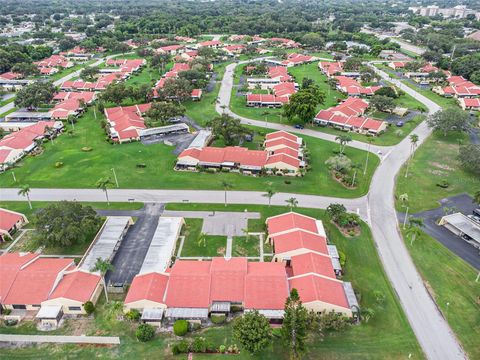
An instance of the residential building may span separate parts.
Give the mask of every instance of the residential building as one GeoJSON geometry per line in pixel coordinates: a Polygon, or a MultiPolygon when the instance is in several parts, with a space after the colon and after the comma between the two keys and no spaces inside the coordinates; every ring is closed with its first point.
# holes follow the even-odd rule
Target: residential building
{"type": "Polygon", "coordinates": [[[326,126],[332,126],[344,130],[359,132],[366,134],[377,135],[386,130],[388,124],[384,121],[378,120],[363,116],[368,107],[368,103],[364,100],[359,98],[350,97],[342,103],[334,107],[324,110],[320,110],[318,114],[314,117],[314,122],[319,125],[326,126]]]}
{"type": "MultiPolygon", "coordinates": [[[[18,230],[28,223],[26,216],[20,213],[5,209],[0,208],[0,242],[6,241],[8,239],[12,239],[12,235],[18,230]]],[[[2,154],[0,149],[0,159],[2,154]]]]}
{"type": "Polygon", "coordinates": [[[267,135],[264,145],[264,150],[251,150],[241,147],[227,147],[223,148],[213,147],[204,147],[198,148],[190,147],[185,150],[178,156],[175,170],[183,170],[196,171],[199,169],[213,169],[216,171],[228,171],[241,172],[242,174],[255,175],[264,172],[269,174],[295,176],[299,176],[305,167],[303,159],[303,142],[301,138],[283,131],[278,131],[267,135]]]}
{"type": "Polygon", "coordinates": [[[359,82],[352,78],[345,76],[334,76],[337,81],[337,89],[342,92],[352,97],[358,97],[367,96],[365,97],[373,96],[377,90],[383,86],[370,86],[366,87],[362,86],[359,82]]]}

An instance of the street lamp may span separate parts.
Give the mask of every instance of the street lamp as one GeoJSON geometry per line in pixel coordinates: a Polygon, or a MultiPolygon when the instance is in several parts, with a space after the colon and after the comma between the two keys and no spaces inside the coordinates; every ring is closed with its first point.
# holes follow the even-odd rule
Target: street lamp
{"type": "Polygon", "coordinates": [[[111,169],[113,173],[117,189],[118,188],[119,188],[118,180],[116,175],[115,170],[116,169],[112,168],[111,169]]]}

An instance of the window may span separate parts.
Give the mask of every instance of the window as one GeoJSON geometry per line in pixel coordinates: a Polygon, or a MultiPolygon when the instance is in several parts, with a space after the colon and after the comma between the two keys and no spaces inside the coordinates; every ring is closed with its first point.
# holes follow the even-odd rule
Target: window
{"type": "Polygon", "coordinates": [[[13,309],[26,309],[26,305],[23,305],[16,304],[12,305],[13,309]]]}
{"type": "Polygon", "coordinates": [[[32,307],[36,308],[40,308],[42,306],[40,305],[35,304],[30,306],[32,306],[32,307]]]}
{"type": "Polygon", "coordinates": [[[81,307],[77,306],[70,306],[67,308],[71,311],[81,311],[81,307]]]}

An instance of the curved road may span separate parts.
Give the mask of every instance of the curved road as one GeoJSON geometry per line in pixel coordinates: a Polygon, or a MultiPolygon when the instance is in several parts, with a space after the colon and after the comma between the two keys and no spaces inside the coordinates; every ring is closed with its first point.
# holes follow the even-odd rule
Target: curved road
{"type": "MultiPolygon", "coordinates": [[[[398,296],[409,321],[426,356],[430,359],[443,359],[447,360],[466,359],[465,353],[426,289],[421,278],[416,269],[400,235],[394,205],[394,194],[395,178],[410,154],[410,140],[406,138],[394,147],[371,146],[371,152],[382,152],[382,161],[374,174],[369,194],[365,197],[354,199],[342,199],[319,196],[279,193],[272,198],[272,205],[285,205],[285,200],[292,196],[296,197],[301,207],[324,208],[332,202],[342,202],[351,212],[356,212],[371,225],[373,236],[386,272],[398,296]]],[[[224,191],[168,190],[143,190],[114,189],[109,191],[110,201],[177,202],[191,202],[224,203],[224,191]]],[[[75,200],[84,201],[105,201],[105,195],[101,190],[93,189],[32,189],[30,196],[32,200],[41,201],[75,200]]],[[[228,108],[233,82],[233,74],[236,64],[228,65],[220,89],[217,112],[221,113],[226,112],[252,125],[274,129],[284,129],[292,132],[292,128],[285,125],[270,123],[240,117],[232,113],[228,108]]],[[[268,202],[261,192],[228,191],[228,203],[247,204],[267,204],[268,202]]],[[[439,106],[378,69],[373,68],[379,75],[426,105],[431,113],[441,110],[439,106]]],[[[13,201],[26,200],[17,195],[17,189],[0,189],[0,199],[13,201]]],[[[334,141],[335,136],[311,130],[294,130],[298,133],[327,140],[334,141]]],[[[430,130],[424,121],[414,131],[419,136],[421,144],[430,134],[430,130]]],[[[350,146],[366,150],[366,144],[354,140],[350,146]]]]}

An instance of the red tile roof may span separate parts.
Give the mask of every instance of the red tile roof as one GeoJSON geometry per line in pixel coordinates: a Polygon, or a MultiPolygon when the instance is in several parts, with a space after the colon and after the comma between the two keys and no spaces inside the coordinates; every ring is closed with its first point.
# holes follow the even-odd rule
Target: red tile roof
{"type": "Polygon", "coordinates": [[[480,106],[480,99],[478,98],[466,98],[461,100],[465,105],[466,107],[471,108],[479,108],[480,106]]]}
{"type": "Polygon", "coordinates": [[[23,150],[29,147],[33,144],[35,139],[44,135],[46,127],[53,127],[56,123],[53,121],[40,121],[35,124],[26,127],[16,132],[10,134],[6,136],[0,140],[0,149],[14,149],[23,150]]]}
{"type": "Polygon", "coordinates": [[[306,249],[324,254],[328,254],[327,242],[326,238],[315,233],[305,231],[301,230],[294,230],[290,232],[281,233],[281,231],[279,235],[270,235],[274,244],[275,253],[278,254],[286,253],[294,250],[301,249],[306,249]]]}
{"type": "Polygon", "coordinates": [[[188,149],[183,151],[179,156],[179,158],[190,156],[195,158],[204,163],[212,163],[219,164],[227,162],[231,162],[240,164],[240,166],[257,166],[261,167],[265,165],[267,157],[267,153],[265,151],[255,150],[251,150],[241,147],[227,147],[223,148],[211,147],[206,147],[199,149],[188,149]]]}
{"type": "Polygon", "coordinates": [[[127,295],[125,299],[125,304],[127,304],[142,300],[147,300],[163,304],[165,302],[164,298],[166,289],[168,284],[169,276],[165,274],[153,273],[148,273],[135,276],[132,282],[127,295]]]}
{"type": "Polygon", "coordinates": [[[296,93],[296,91],[295,84],[291,82],[284,82],[274,86],[273,89],[274,94],[278,97],[282,97],[284,96],[288,97],[295,93],[296,93]]]}
{"type": "Polygon", "coordinates": [[[315,301],[319,301],[339,306],[345,308],[349,308],[348,302],[345,293],[342,282],[332,279],[322,277],[315,275],[306,275],[289,279],[289,283],[290,289],[296,288],[303,303],[307,303],[315,301]]]}
{"type": "Polygon", "coordinates": [[[289,98],[285,96],[280,97],[278,96],[267,94],[248,94],[247,97],[247,102],[254,103],[278,104],[282,104],[287,103],[289,102],[289,98]]]}
{"type": "Polygon", "coordinates": [[[0,230],[8,231],[12,229],[16,223],[24,221],[25,218],[26,219],[23,214],[12,211],[5,209],[0,208],[0,230]]]}
{"type": "Polygon", "coordinates": [[[100,275],[77,270],[64,275],[62,279],[49,297],[49,299],[64,298],[85,303],[91,299],[101,279],[100,275]]]}
{"type": "Polygon", "coordinates": [[[269,236],[275,236],[278,234],[285,232],[290,232],[301,229],[307,231],[314,233],[318,233],[318,227],[317,229],[316,219],[303,215],[294,212],[291,212],[271,217],[267,219],[267,225],[269,236]]]}
{"type": "Polygon", "coordinates": [[[151,104],[140,104],[138,105],[109,108],[104,109],[107,120],[112,128],[117,132],[119,139],[137,138],[139,135],[138,131],[146,128],[142,115],[150,108],[151,104]]]}
{"type": "Polygon", "coordinates": [[[0,79],[11,80],[21,79],[23,76],[23,75],[19,73],[9,72],[5,72],[7,73],[0,74],[0,79]]]}
{"type": "Polygon", "coordinates": [[[265,139],[267,140],[266,141],[275,139],[280,138],[285,138],[294,142],[298,143],[298,141],[300,138],[295,135],[282,130],[278,131],[277,131],[266,134],[265,139]]]}
{"type": "Polygon", "coordinates": [[[290,265],[293,271],[293,276],[295,277],[301,275],[313,273],[334,279],[336,279],[335,272],[333,268],[332,263],[330,256],[326,255],[319,254],[311,252],[293,256],[292,256],[290,265]]]}

